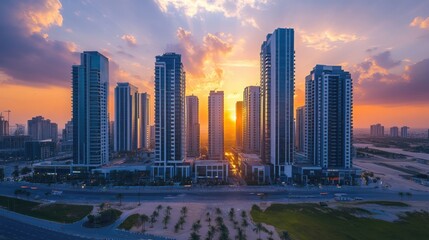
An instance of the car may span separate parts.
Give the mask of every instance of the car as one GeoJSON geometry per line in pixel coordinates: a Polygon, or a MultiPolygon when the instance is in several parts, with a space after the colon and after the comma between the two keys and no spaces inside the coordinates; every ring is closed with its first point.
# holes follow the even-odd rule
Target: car
{"type": "Polygon", "coordinates": [[[328,195],[328,192],[320,192],[320,195],[328,195]]]}
{"type": "Polygon", "coordinates": [[[30,187],[30,189],[35,190],[39,189],[38,188],[34,186],[32,187],[30,187]]]}
{"type": "Polygon", "coordinates": [[[20,187],[23,189],[28,189],[30,187],[28,186],[24,185],[20,187]]]}
{"type": "Polygon", "coordinates": [[[361,197],[356,197],[355,196],[354,200],[360,201],[364,199],[361,197]]]}

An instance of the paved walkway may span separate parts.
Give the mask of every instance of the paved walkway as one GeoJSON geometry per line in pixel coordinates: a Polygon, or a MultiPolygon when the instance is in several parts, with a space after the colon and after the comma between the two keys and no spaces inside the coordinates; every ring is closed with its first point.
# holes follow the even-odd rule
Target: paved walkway
{"type": "Polygon", "coordinates": [[[115,223],[111,225],[106,227],[93,229],[89,228],[82,227],[83,222],[85,222],[85,217],[83,220],[70,224],[63,224],[46,220],[40,219],[35,218],[28,216],[5,210],[0,208],[0,216],[5,217],[21,222],[52,231],[59,232],[69,235],[90,239],[103,239],[116,240],[141,239],[167,240],[167,238],[156,236],[125,231],[119,230],[117,228],[122,221],[126,219],[129,214],[124,214],[115,223]]]}

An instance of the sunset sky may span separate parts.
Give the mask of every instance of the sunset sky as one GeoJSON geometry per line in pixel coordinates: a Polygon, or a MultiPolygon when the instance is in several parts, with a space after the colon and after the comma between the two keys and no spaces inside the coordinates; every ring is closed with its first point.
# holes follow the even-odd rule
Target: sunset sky
{"type": "Polygon", "coordinates": [[[241,100],[244,87],[251,85],[259,85],[259,56],[260,46],[267,34],[279,27],[295,28],[296,72],[296,107],[304,104],[304,78],[316,64],[341,65],[346,70],[351,72],[354,84],[354,127],[367,128],[371,124],[381,122],[385,127],[407,125],[413,128],[429,128],[429,0],[363,1],[323,1],[213,0],[208,3],[199,0],[111,1],[42,0],[38,1],[10,1],[2,0],[0,6],[0,111],[11,110],[11,124],[24,123],[33,116],[41,115],[58,123],[61,130],[71,117],[71,65],[79,63],[79,52],[87,50],[99,51],[110,59],[110,116],[113,117],[113,89],[117,82],[129,82],[137,86],[140,92],[149,92],[153,98],[153,77],[155,56],[167,51],[181,53],[187,75],[187,95],[194,94],[200,98],[200,117],[202,138],[207,139],[207,98],[210,90],[225,90],[226,132],[233,134],[232,121],[235,111],[235,102],[241,100]]]}

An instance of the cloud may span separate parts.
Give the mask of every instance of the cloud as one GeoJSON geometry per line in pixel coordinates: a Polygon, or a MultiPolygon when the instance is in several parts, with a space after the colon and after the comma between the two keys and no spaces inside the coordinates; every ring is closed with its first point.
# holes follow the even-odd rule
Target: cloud
{"type": "Polygon", "coordinates": [[[415,17],[410,24],[410,26],[414,27],[418,27],[422,29],[429,29],[429,18],[428,16],[425,20],[423,17],[417,16],[419,17],[415,17]]]}
{"type": "Polygon", "coordinates": [[[214,0],[210,1],[202,0],[154,0],[162,12],[167,13],[173,9],[177,11],[182,11],[186,16],[190,17],[201,16],[205,13],[220,13],[227,17],[232,18],[236,18],[240,21],[243,26],[249,25],[256,28],[260,28],[259,27],[255,19],[245,14],[245,9],[254,9],[259,10],[263,5],[267,4],[268,0],[238,0],[234,1],[228,0],[214,0]]]}
{"type": "Polygon", "coordinates": [[[383,56],[384,62],[376,59],[382,56],[391,55],[384,52],[375,56],[371,56],[361,63],[353,66],[351,72],[354,84],[354,96],[356,104],[394,104],[398,105],[417,104],[428,104],[429,100],[429,84],[427,76],[429,76],[429,59],[425,59],[417,63],[405,67],[401,73],[393,73],[388,70],[399,61],[386,60],[383,56]]]}
{"type": "Polygon", "coordinates": [[[126,34],[122,36],[121,39],[125,41],[128,45],[128,46],[133,47],[137,46],[137,41],[136,37],[130,34],[126,34]]]}
{"type": "Polygon", "coordinates": [[[385,51],[383,52],[378,54],[374,56],[373,57],[373,58],[377,65],[383,68],[388,69],[395,67],[401,64],[402,61],[400,60],[396,61],[392,59],[390,51],[385,51]]]}
{"type": "Polygon", "coordinates": [[[9,77],[1,80],[9,84],[20,84],[38,86],[52,85],[61,86],[69,86],[70,82],[70,73],[72,64],[77,62],[79,58],[79,54],[75,53],[76,47],[75,43],[51,40],[44,31],[54,26],[61,26],[63,20],[60,13],[61,3],[57,0],[29,1],[4,1],[0,6],[0,29],[5,34],[0,35],[0,63],[0,72],[9,77]]]}
{"type": "Polygon", "coordinates": [[[341,44],[347,43],[355,41],[362,39],[357,36],[358,35],[352,34],[339,34],[328,31],[323,32],[319,33],[307,33],[304,31],[298,31],[302,41],[307,47],[313,48],[317,50],[324,51],[329,51],[337,47],[341,44]]]}
{"type": "Polygon", "coordinates": [[[179,43],[177,44],[167,46],[167,51],[171,52],[172,51],[182,54],[182,57],[189,84],[190,91],[199,91],[199,88],[210,89],[219,88],[222,84],[224,71],[222,67],[221,58],[230,53],[233,48],[233,40],[231,34],[219,33],[208,33],[199,41],[193,36],[191,32],[179,27],[176,35],[178,39],[179,43]]]}

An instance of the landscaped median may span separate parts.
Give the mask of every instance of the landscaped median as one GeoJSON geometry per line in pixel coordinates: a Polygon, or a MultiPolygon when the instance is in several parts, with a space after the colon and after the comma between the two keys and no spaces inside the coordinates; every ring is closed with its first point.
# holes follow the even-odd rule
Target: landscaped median
{"type": "Polygon", "coordinates": [[[366,211],[358,211],[360,208],[353,207],[347,210],[342,208],[337,209],[326,207],[321,207],[316,204],[274,204],[263,211],[256,205],[252,206],[251,214],[252,218],[255,223],[263,223],[274,226],[281,236],[285,239],[328,239],[332,240],[355,239],[375,239],[379,240],[388,239],[401,239],[426,240],[429,235],[429,213],[421,211],[411,212],[407,212],[399,215],[399,220],[391,222],[375,219],[368,216],[362,216],[361,213],[370,214],[366,211]]]}
{"type": "Polygon", "coordinates": [[[33,217],[61,223],[72,223],[81,220],[91,212],[94,206],[84,205],[74,205],[53,203],[47,204],[9,197],[4,196],[0,196],[0,206],[3,208],[14,212],[33,217]]]}

